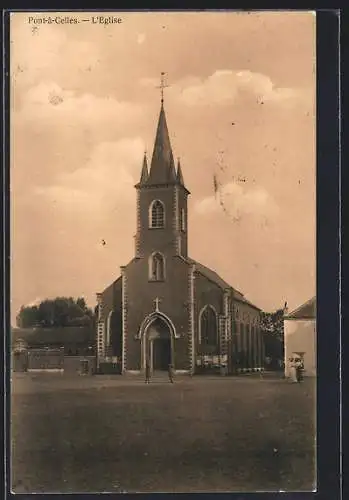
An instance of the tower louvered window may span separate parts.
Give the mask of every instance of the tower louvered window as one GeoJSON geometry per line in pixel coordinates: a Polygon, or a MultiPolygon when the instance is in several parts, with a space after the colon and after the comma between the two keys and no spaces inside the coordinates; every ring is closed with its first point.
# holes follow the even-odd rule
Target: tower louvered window
{"type": "Polygon", "coordinates": [[[165,218],[164,207],[161,201],[157,200],[155,200],[152,204],[151,206],[150,223],[151,228],[163,228],[165,225],[165,218]]]}
{"type": "Polygon", "coordinates": [[[218,342],[217,321],[216,313],[214,309],[210,306],[206,306],[202,312],[200,320],[200,331],[201,335],[200,336],[201,344],[213,346],[216,346],[218,342]]]}

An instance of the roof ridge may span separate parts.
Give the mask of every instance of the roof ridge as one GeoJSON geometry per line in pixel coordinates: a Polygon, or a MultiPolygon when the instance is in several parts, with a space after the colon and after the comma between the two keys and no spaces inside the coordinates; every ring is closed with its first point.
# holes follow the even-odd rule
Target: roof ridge
{"type": "Polygon", "coordinates": [[[188,258],[189,262],[193,263],[201,267],[203,269],[198,269],[196,270],[212,282],[219,286],[220,288],[225,289],[229,289],[240,294],[242,296],[240,297],[235,296],[234,299],[247,304],[260,311],[262,310],[257,306],[251,302],[240,292],[233,287],[226,281],[215,271],[195,260],[189,257],[188,258]],[[206,270],[209,275],[213,273],[213,276],[208,276],[205,272],[206,270]]]}
{"type": "Polygon", "coordinates": [[[291,317],[296,314],[302,309],[311,304],[314,302],[315,303],[314,305],[316,306],[316,295],[310,299],[303,303],[286,315],[284,316],[287,317],[291,317]]]}

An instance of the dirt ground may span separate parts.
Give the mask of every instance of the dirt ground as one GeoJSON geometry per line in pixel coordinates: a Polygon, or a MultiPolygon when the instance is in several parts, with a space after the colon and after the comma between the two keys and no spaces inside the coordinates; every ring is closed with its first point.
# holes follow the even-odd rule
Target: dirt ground
{"type": "Polygon", "coordinates": [[[306,379],[302,384],[292,384],[278,377],[253,375],[234,377],[178,377],[172,386],[165,377],[155,378],[150,385],[145,385],[142,379],[116,376],[67,376],[59,374],[13,374],[11,404],[12,462],[12,489],[15,493],[34,492],[140,492],[265,491],[293,490],[312,491],[315,484],[315,379],[306,379]]]}

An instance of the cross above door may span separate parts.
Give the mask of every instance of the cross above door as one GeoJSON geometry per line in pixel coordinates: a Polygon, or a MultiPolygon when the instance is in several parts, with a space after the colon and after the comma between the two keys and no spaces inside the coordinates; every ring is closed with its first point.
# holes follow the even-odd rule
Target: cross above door
{"type": "Polygon", "coordinates": [[[155,311],[158,312],[159,310],[159,302],[161,302],[161,298],[160,300],[157,296],[153,301],[155,305],[155,311]]]}

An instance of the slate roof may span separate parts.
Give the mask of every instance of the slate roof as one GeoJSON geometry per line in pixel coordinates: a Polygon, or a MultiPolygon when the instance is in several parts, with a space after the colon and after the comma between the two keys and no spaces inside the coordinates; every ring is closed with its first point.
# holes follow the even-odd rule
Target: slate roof
{"type": "Polygon", "coordinates": [[[248,300],[242,293],[235,289],[224,280],[214,271],[200,263],[188,257],[185,261],[195,264],[197,271],[208,279],[216,284],[223,289],[229,289],[233,291],[233,295],[234,299],[239,300],[237,301],[243,302],[260,311],[261,309],[248,300]]]}
{"type": "Polygon", "coordinates": [[[145,153],[144,155],[142,169],[141,173],[140,184],[145,184],[148,179],[149,175],[147,161],[147,157],[145,153]]]}
{"type": "Polygon", "coordinates": [[[184,181],[183,175],[181,167],[180,159],[178,159],[177,170],[177,177],[178,183],[184,187],[185,186],[184,181]]]}
{"type": "Polygon", "coordinates": [[[309,300],[285,316],[285,319],[315,319],[316,317],[316,297],[314,297],[309,300]]]}
{"type": "Polygon", "coordinates": [[[161,107],[156,134],[154,147],[148,179],[146,180],[145,184],[161,184],[175,182],[177,181],[177,179],[174,161],[172,149],[169,136],[165,113],[163,103],[161,103],[161,107]]]}
{"type": "Polygon", "coordinates": [[[163,101],[161,101],[161,106],[156,133],[153,152],[149,170],[148,172],[148,164],[146,154],[144,155],[141,173],[140,180],[135,186],[137,189],[164,185],[180,185],[189,195],[190,193],[185,186],[180,162],[178,159],[177,171],[176,169],[167,124],[163,101]]]}

